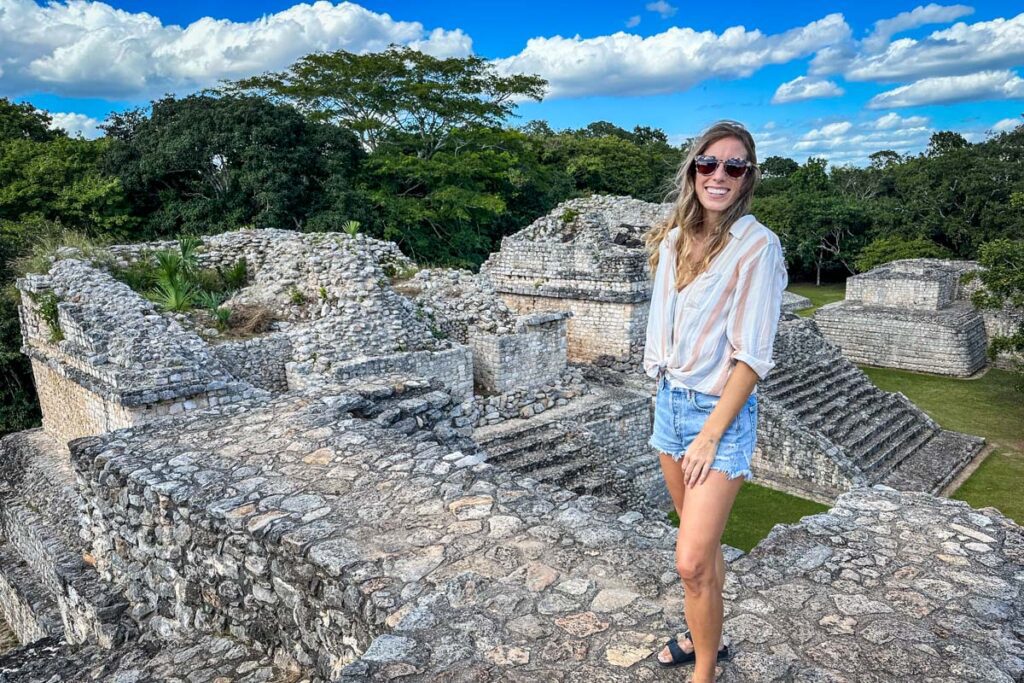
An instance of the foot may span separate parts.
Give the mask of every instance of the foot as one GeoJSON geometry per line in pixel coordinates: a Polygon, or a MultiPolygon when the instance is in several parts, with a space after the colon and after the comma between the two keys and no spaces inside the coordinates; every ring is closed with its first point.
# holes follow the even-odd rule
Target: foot
{"type": "MultiPolygon", "coordinates": [[[[690,653],[694,651],[694,646],[690,638],[685,637],[677,640],[681,650],[686,653],[690,653]]],[[[659,661],[667,664],[672,662],[672,655],[667,646],[661,650],[658,656],[659,661]]],[[[719,649],[723,648],[724,641],[720,639],[719,649]]]]}

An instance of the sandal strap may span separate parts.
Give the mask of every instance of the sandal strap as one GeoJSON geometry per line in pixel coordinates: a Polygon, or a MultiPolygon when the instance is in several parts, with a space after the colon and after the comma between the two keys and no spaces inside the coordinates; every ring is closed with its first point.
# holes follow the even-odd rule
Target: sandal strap
{"type": "Polygon", "coordinates": [[[667,646],[671,654],[673,663],[677,663],[681,661],[685,658],[686,654],[679,645],[676,639],[671,639],[667,641],[667,646]]]}

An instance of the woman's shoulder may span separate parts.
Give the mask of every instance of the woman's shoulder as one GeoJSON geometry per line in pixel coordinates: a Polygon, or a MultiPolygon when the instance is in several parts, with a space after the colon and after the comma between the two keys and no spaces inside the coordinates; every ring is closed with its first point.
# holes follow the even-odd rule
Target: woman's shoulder
{"type": "Polygon", "coordinates": [[[752,214],[747,214],[736,222],[746,221],[746,225],[745,230],[743,235],[745,240],[754,242],[767,237],[767,246],[769,246],[781,249],[781,241],[777,234],[761,222],[752,214]]]}

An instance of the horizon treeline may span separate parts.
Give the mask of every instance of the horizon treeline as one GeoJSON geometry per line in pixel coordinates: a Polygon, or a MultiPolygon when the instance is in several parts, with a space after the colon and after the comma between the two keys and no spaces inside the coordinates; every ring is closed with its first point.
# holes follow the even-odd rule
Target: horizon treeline
{"type": "MultiPolygon", "coordinates": [[[[53,129],[49,113],[0,98],[0,398],[0,435],[36,424],[38,417],[29,364],[20,351],[15,280],[19,262],[65,242],[119,243],[209,234],[247,227],[337,232],[356,220],[362,233],[393,241],[418,263],[475,269],[501,241],[567,199],[592,194],[628,195],[651,202],[665,201],[690,141],[674,147],[663,130],[640,125],[630,131],[601,120],[578,129],[553,130],[544,120],[512,126],[517,100],[542,100],[547,82],[533,75],[500,76],[480,57],[442,59],[396,46],[384,52],[364,55],[341,52],[305,56],[283,72],[264,74],[185,97],[164,96],[147,107],[110,115],[100,139],[84,140],[53,129]]],[[[835,280],[899,257],[979,258],[986,243],[1024,237],[1024,125],[972,144],[953,131],[936,132],[926,151],[914,156],[879,149],[866,167],[829,166],[825,159],[810,158],[804,164],[777,155],[760,161],[763,177],[752,212],[782,238],[792,279],[835,280]]]]}

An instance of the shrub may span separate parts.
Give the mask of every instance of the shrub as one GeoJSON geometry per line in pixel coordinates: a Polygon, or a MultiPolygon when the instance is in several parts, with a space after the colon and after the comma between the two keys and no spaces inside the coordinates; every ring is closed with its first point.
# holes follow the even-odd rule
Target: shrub
{"type": "Polygon", "coordinates": [[[930,240],[920,237],[912,239],[896,236],[890,236],[876,239],[864,247],[860,252],[855,262],[855,266],[858,272],[865,272],[879,265],[900,259],[923,258],[952,258],[953,254],[946,248],[930,240]]]}
{"type": "Polygon", "coordinates": [[[208,291],[200,289],[196,293],[194,298],[199,307],[213,311],[216,311],[220,306],[228,297],[227,293],[223,292],[218,292],[208,291]]]}
{"type": "Polygon", "coordinates": [[[292,287],[289,291],[289,297],[292,304],[297,305],[301,305],[306,303],[306,298],[304,294],[296,287],[292,287]]]}
{"type": "Polygon", "coordinates": [[[230,308],[222,307],[214,309],[214,315],[216,319],[216,328],[222,331],[228,329],[230,322],[232,311],[230,308]]]}
{"type": "Polygon", "coordinates": [[[60,303],[60,299],[52,292],[47,292],[35,297],[35,301],[38,305],[37,312],[47,325],[50,332],[49,340],[55,344],[65,338],[59,324],[58,304],[60,303]]]}
{"type": "Polygon", "coordinates": [[[359,221],[351,220],[346,222],[343,226],[344,232],[351,236],[355,236],[358,232],[361,225],[359,221]]]}
{"type": "Polygon", "coordinates": [[[248,284],[248,272],[246,259],[244,257],[239,259],[229,268],[225,270],[218,270],[219,273],[227,289],[234,290],[240,289],[248,284]]]}
{"type": "Polygon", "coordinates": [[[569,223],[575,220],[579,216],[579,212],[575,210],[571,209],[565,209],[561,215],[561,219],[563,223],[569,223]]]}

